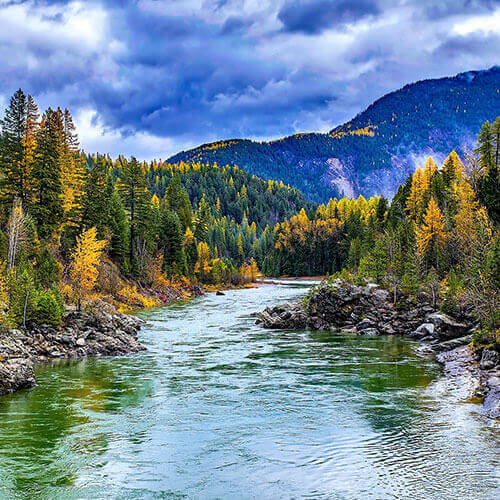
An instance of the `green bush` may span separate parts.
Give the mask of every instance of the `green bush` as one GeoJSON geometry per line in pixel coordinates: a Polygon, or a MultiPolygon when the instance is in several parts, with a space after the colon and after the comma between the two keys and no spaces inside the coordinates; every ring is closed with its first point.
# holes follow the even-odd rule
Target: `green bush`
{"type": "Polygon", "coordinates": [[[39,290],[36,295],[32,320],[38,323],[44,323],[56,327],[61,325],[64,311],[63,301],[58,290],[50,290],[47,292],[39,290]]]}
{"type": "Polygon", "coordinates": [[[59,266],[56,260],[48,250],[46,247],[37,256],[37,265],[36,280],[38,285],[46,289],[52,288],[59,283],[59,266]]]}

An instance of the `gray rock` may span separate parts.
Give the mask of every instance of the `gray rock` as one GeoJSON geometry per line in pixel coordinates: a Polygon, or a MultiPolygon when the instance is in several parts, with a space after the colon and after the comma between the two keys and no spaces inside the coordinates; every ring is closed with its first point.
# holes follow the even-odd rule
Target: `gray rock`
{"type": "Polygon", "coordinates": [[[357,328],[358,330],[362,330],[368,328],[374,327],[376,324],[375,322],[369,319],[365,318],[357,324],[357,328]]]}
{"type": "Polygon", "coordinates": [[[466,334],[469,328],[468,326],[462,323],[459,323],[449,316],[440,312],[437,312],[426,315],[425,320],[427,322],[432,323],[435,328],[434,335],[439,338],[447,340],[460,337],[466,334]]]}
{"type": "Polygon", "coordinates": [[[472,340],[471,334],[466,336],[455,339],[452,339],[448,341],[437,343],[433,346],[433,351],[440,352],[454,349],[461,346],[469,344],[472,340]]]}
{"type": "Polygon", "coordinates": [[[367,328],[359,332],[360,334],[370,336],[376,336],[380,334],[380,332],[375,328],[367,328]]]}
{"type": "Polygon", "coordinates": [[[424,323],[422,324],[416,328],[416,332],[422,333],[425,335],[433,335],[435,328],[434,324],[432,323],[424,323]]]}
{"type": "Polygon", "coordinates": [[[369,283],[365,286],[365,290],[369,293],[380,288],[380,285],[379,285],[375,283],[369,283]]]}
{"type": "Polygon", "coordinates": [[[76,340],[76,345],[82,347],[80,346],[84,346],[86,342],[85,338],[81,337],[76,340]]]}
{"type": "Polygon", "coordinates": [[[489,370],[494,368],[498,365],[500,361],[500,357],[498,353],[494,350],[490,349],[484,349],[481,359],[480,364],[480,368],[484,370],[489,370]]]}

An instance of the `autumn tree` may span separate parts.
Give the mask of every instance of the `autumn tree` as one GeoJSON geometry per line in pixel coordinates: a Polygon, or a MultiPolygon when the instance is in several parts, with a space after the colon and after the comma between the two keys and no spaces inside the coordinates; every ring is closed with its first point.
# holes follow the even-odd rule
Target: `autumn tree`
{"type": "Polygon", "coordinates": [[[210,250],[208,246],[204,241],[199,241],[197,249],[198,259],[195,266],[194,270],[195,274],[199,277],[201,281],[206,281],[210,274],[211,269],[210,250]]]}
{"type": "Polygon", "coordinates": [[[434,198],[430,198],[422,223],[417,230],[417,248],[418,252],[421,256],[430,255],[436,264],[436,269],[438,269],[440,251],[442,250],[446,237],[444,230],[444,224],[441,212],[434,198]]]}
{"type": "Polygon", "coordinates": [[[17,255],[20,248],[28,243],[29,235],[29,218],[25,214],[23,209],[21,200],[15,198],[8,224],[8,249],[7,264],[9,269],[13,268],[15,264],[17,255]]]}
{"type": "Polygon", "coordinates": [[[100,263],[101,255],[106,243],[97,239],[97,230],[93,227],[81,234],[77,239],[77,244],[72,256],[72,260],[70,268],[70,278],[77,298],[78,308],[81,309],[81,304],[94,289],[98,275],[98,270],[100,263]]]}

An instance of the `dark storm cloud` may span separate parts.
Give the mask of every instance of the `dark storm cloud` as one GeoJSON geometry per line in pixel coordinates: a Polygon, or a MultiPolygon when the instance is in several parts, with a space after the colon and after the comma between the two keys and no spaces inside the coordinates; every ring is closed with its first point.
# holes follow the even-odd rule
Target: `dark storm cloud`
{"type": "Polygon", "coordinates": [[[488,12],[492,12],[500,6],[500,0],[441,0],[437,1],[433,0],[424,0],[421,4],[424,13],[428,19],[437,19],[466,14],[478,14],[488,12]]]}
{"type": "Polygon", "coordinates": [[[454,36],[447,39],[435,50],[433,54],[436,59],[445,58],[458,58],[467,55],[472,55],[480,53],[485,55],[489,53],[493,55],[498,55],[498,51],[500,46],[500,36],[496,35],[487,35],[479,33],[474,33],[464,36],[454,36]]]}
{"type": "Polygon", "coordinates": [[[371,0],[303,0],[301,1],[287,1],[279,12],[278,17],[283,24],[284,30],[290,32],[301,32],[309,34],[316,34],[328,28],[343,26],[346,24],[355,22],[367,17],[377,15],[380,11],[375,1],[371,0]]]}
{"type": "Polygon", "coordinates": [[[0,69],[0,103],[21,86],[37,97],[42,106],[55,105],[69,106],[76,115],[79,110],[89,110],[89,127],[100,127],[129,138],[140,137],[159,138],[172,144],[189,136],[191,144],[229,137],[275,137],[305,130],[326,130],[349,118],[374,99],[411,81],[488,67],[498,61],[499,33],[471,28],[454,31],[454,22],[468,21],[469,17],[492,14],[500,0],[467,1],[327,0],[139,0],[91,0],[84,2],[56,0],[0,1],[0,51],[2,58],[0,69]]]}

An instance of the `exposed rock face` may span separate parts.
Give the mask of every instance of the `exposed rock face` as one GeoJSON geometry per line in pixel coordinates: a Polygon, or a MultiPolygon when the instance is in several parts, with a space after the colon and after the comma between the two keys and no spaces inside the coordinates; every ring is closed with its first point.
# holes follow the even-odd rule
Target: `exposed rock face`
{"type": "Polygon", "coordinates": [[[500,364],[500,357],[499,353],[492,349],[485,349],[482,354],[480,364],[481,369],[485,370],[489,370],[494,368],[500,364]]]}
{"type": "Polygon", "coordinates": [[[267,308],[262,312],[258,314],[258,319],[256,320],[256,324],[262,324],[263,328],[274,329],[283,329],[287,328],[292,329],[302,329],[307,327],[307,315],[301,304],[283,304],[271,308],[267,308]]]}
{"type": "Polygon", "coordinates": [[[0,395],[36,385],[33,369],[35,363],[58,358],[81,358],[93,356],[122,355],[145,350],[137,340],[137,333],[143,322],[137,318],[119,313],[101,303],[92,313],[84,312],[73,312],[67,315],[61,328],[57,329],[46,325],[32,325],[24,331],[20,330],[8,330],[0,335],[0,395]]]}

